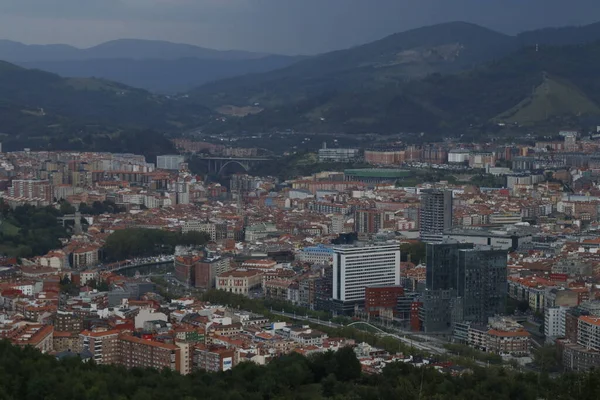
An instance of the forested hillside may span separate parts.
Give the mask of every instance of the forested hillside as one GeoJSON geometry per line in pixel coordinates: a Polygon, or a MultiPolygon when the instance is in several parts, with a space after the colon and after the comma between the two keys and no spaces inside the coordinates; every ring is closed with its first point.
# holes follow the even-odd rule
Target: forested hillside
{"type": "MultiPolygon", "coordinates": [[[[501,123],[534,124],[553,119],[567,118],[600,115],[600,78],[597,72],[600,68],[600,41],[588,45],[566,46],[546,46],[525,48],[502,59],[467,72],[451,75],[433,74],[423,79],[387,85],[383,87],[348,90],[334,89],[310,96],[302,100],[265,108],[262,112],[242,118],[229,120],[228,124],[215,125],[215,129],[232,130],[241,129],[252,130],[281,129],[316,130],[324,132],[371,132],[388,133],[409,132],[458,133],[469,127],[501,123]]],[[[288,97],[296,93],[291,87],[287,93],[288,97]]]]}

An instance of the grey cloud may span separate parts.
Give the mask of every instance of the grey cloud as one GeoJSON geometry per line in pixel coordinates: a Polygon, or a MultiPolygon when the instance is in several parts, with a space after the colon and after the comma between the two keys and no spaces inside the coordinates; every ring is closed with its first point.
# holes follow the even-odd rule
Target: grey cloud
{"type": "Polygon", "coordinates": [[[425,25],[454,20],[465,20],[510,33],[538,27],[590,23],[600,17],[600,3],[596,0],[457,0],[0,0],[0,37],[42,43],[59,41],[87,45],[121,37],[164,39],[192,43],[215,48],[230,48],[289,53],[313,53],[360,44],[396,32],[425,25]]]}

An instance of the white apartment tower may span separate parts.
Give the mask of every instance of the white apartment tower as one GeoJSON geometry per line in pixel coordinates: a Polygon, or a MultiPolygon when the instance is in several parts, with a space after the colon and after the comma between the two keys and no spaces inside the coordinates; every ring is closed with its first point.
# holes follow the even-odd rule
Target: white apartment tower
{"type": "Polygon", "coordinates": [[[365,300],[365,287],[388,285],[400,285],[400,279],[399,269],[400,263],[400,250],[398,244],[386,244],[384,245],[345,246],[333,247],[333,292],[332,296],[335,301],[346,303],[358,303],[365,300]]]}

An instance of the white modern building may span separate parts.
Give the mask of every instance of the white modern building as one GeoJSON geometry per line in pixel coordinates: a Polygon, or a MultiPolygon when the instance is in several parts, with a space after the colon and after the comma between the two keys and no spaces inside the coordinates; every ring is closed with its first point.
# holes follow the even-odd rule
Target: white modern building
{"type": "Polygon", "coordinates": [[[544,333],[548,341],[552,341],[557,338],[565,337],[565,325],[566,313],[569,307],[559,306],[557,307],[550,307],[545,309],[544,328],[544,333]]]}
{"type": "Polygon", "coordinates": [[[399,271],[400,261],[400,250],[398,244],[387,244],[383,245],[349,246],[333,247],[333,301],[348,303],[358,303],[365,300],[365,288],[371,286],[400,285],[400,275],[399,271]]]}
{"type": "Polygon", "coordinates": [[[448,152],[448,162],[452,164],[465,164],[469,159],[470,154],[470,150],[466,149],[453,149],[448,152]]]}
{"type": "Polygon", "coordinates": [[[359,155],[359,149],[341,148],[323,148],[318,151],[319,162],[350,162],[355,160],[359,155]]]}
{"type": "Polygon", "coordinates": [[[160,156],[157,156],[157,169],[175,170],[179,170],[181,164],[185,162],[185,158],[180,155],[164,155],[160,156]]]}

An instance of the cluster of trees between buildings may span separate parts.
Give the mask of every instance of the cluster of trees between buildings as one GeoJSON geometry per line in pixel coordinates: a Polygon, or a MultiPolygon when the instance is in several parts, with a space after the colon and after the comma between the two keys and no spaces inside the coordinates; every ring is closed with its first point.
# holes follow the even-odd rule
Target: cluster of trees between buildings
{"type": "Polygon", "coordinates": [[[187,246],[189,245],[200,246],[206,244],[210,239],[209,235],[204,232],[198,232],[192,231],[187,233],[183,233],[157,229],[130,228],[132,229],[117,230],[108,237],[103,248],[104,254],[104,258],[109,261],[119,261],[131,258],[142,257],[148,257],[169,254],[173,254],[176,246],[181,245],[187,246]]]}
{"type": "MultiPolygon", "coordinates": [[[[12,208],[6,203],[0,201],[0,255],[23,258],[47,254],[51,250],[61,248],[61,238],[68,238],[72,233],[72,220],[64,225],[58,220],[62,216],[75,213],[76,208],[63,200],[58,207],[49,206],[41,207],[25,205],[12,208]]],[[[200,246],[205,244],[211,239],[205,232],[190,232],[185,234],[159,229],[141,229],[133,228],[116,231],[109,236],[103,249],[103,256],[108,261],[117,261],[133,258],[154,256],[164,254],[173,254],[176,245],[193,245],[200,246]]],[[[111,201],[95,202],[90,206],[84,203],[79,206],[79,211],[84,215],[99,215],[105,213],[118,213],[126,210],[111,201]]]]}
{"type": "Polygon", "coordinates": [[[67,230],[58,222],[57,218],[61,216],[60,211],[53,207],[36,207],[28,205],[19,206],[14,209],[4,202],[0,202],[0,254],[15,257],[28,257],[46,254],[50,249],[60,248],[61,244],[59,238],[67,237],[67,230]]]}
{"type": "Polygon", "coordinates": [[[450,400],[455,399],[483,400],[500,399],[561,399],[595,400],[600,398],[600,371],[576,374],[565,374],[552,379],[547,375],[532,373],[517,373],[501,368],[476,368],[470,373],[459,376],[441,373],[430,367],[418,368],[400,362],[389,364],[380,375],[366,375],[361,373],[361,367],[351,348],[345,348],[337,352],[320,353],[306,358],[295,353],[277,358],[265,367],[248,362],[242,363],[229,371],[218,373],[198,371],[186,376],[168,370],[136,369],[128,370],[122,367],[97,365],[92,361],[84,363],[75,357],[59,361],[53,356],[43,354],[32,348],[19,348],[3,340],[0,344],[0,399],[15,400],[21,399],[40,400],[75,400],[96,399],[100,400],[207,399],[242,400],[289,399],[401,399],[405,400],[428,399],[450,400]]]}

